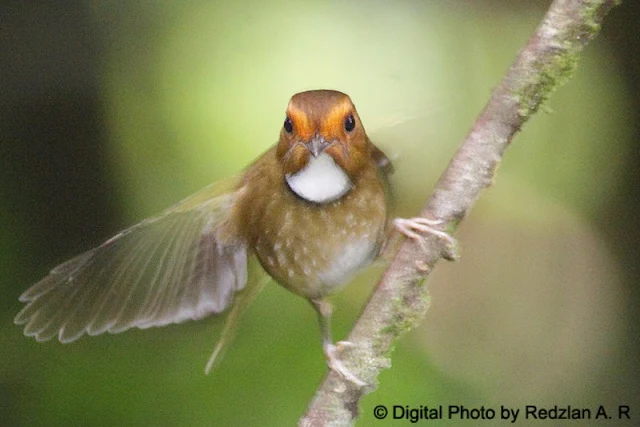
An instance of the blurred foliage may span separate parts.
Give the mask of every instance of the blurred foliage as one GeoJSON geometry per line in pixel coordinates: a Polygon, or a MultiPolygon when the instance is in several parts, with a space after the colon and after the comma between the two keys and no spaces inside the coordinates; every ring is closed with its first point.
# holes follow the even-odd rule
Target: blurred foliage
{"type": "MultiPolygon", "coordinates": [[[[351,95],[370,135],[393,159],[397,169],[393,183],[398,212],[407,216],[417,211],[494,87],[543,15],[548,2],[463,1],[331,2],[166,1],[70,2],[63,4],[5,5],[0,13],[4,80],[0,97],[0,304],[0,415],[3,425],[292,425],[303,412],[325,370],[314,311],[303,300],[271,284],[248,311],[236,339],[219,368],[208,377],[202,374],[219,323],[214,318],[175,326],[81,340],[69,345],[28,340],[10,321],[20,308],[17,296],[59,262],[100,242],[121,228],[160,211],[212,181],[237,173],[276,140],[289,96],[299,91],[316,88],[335,88],[351,95]]],[[[609,40],[606,33],[586,51],[573,78],[523,130],[506,155],[497,180],[461,228],[462,262],[439,266],[432,281],[433,305],[423,326],[401,341],[393,356],[393,368],[381,374],[381,387],[363,401],[361,425],[373,424],[372,408],[377,404],[426,405],[470,404],[497,407],[502,404],[638,404],[637,350],[637,282],[618,248],[637,246],[635,225],[622,222],[622,212],[632,211],[619,193],[631,171],[639,170],[637,111],[627,63],[617,58],[630,54],[609,40]],[[620,241],[610,239],[609,228],[619,229],[620,241]]],[[[355,320],[382,268],[373,268],[336,296],[334,336],[343,338],[355,320]]],[[[636,4],[613,12],[623,18],[636,4]]]]}

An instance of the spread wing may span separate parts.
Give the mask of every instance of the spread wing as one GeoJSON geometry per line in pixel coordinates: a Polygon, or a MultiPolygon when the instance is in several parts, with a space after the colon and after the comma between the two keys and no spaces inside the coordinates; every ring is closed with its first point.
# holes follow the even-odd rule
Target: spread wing
{"type": "Polygon", "coordinates": [[[43,279],[27,290],[19,299],[27,304],[15,318],[15,323],[25,325],[24,334],[42,342],[57,336],[61,342],[71,342],[86,333],[96,335],[106,332],[117,333],[133,327],[145,328],[196,319],[223,311],[230,303],[235,292],[241,290],[247,282],[247,247],[229,234],[229,214],[239,192],[210,186],[166,211],[160,216],[148,219],[120,233],[97,247],[74,258],[55,268],[43,279]]]}

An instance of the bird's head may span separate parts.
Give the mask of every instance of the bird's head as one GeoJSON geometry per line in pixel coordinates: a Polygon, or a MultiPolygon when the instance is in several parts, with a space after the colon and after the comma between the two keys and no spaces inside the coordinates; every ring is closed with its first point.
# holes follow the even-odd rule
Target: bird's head
{"type": "Polygon", "coordinates": [[[315,203],[325,203],[337,200],[349,192],[363,167],[372,162],[371,157],[371,145],[352,101],[346,94],[331,90],[315,90],[296,94],[291,99],[287,107],[286,116],[281,132],[276,154],[281,163],[286,181],[292,191],[302,198],[315,203]]]}

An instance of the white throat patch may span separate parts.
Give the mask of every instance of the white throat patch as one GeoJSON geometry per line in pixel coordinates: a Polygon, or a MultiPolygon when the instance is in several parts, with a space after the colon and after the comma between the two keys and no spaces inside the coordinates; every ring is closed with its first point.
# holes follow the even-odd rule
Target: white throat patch
{"type": "Polygon", "coordinates": [[[338,199],[344,195],[352,188],[352,184],[349,178],[343,169],[335,163],[332,157],[325,153],[321,153],[318,157],[311,156],[307,165],[295,174],[287,174],[286,180],[290,188],[294,192],[300,197],[311,202],[318,203],[327,203],[338,199]]]}

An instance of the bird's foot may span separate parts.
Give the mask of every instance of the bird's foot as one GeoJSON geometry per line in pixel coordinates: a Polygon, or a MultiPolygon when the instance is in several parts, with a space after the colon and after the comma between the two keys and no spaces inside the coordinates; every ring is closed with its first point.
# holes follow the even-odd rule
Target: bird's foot
{"type": "Polygon", "coordinates": [[[444,259],[455,260],[459,258],[457,247],[457,241],[449,234],[433,227],[442,224],[443,220],[433,220],[421,217],[416,217],[407,219],[401,218],[396,218],[393,222],[396,229],[405,236],[419,243],[424,249],[424,237],[422,233],[426,233],[431,234],[446,242],[443,252],[444,259]]]}
{"type": "Polygon", "coordinates": [[[359,387],[365,387],[367,384],[354,375],[344,364],[340,359],[339,356],[343,349],[349,347],[355,347],[354,343],[347,341],[340,341],[335,344],[330,343],[325,345],[324,352],[325,350],[325,355],[329,368],[336,372],[344,378],[359,387]]]}

